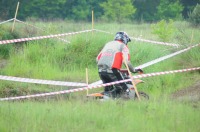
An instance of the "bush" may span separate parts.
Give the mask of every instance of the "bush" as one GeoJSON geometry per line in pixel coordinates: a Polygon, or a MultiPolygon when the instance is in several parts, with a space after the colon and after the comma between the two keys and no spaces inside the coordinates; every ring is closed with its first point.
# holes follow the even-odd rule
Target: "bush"
{"type": "Polygon", "coordinates": [[[174,34],[175,30],[176,31],[173,20],[170,19],[169,22],[166,22],[166,20],[162,20],[156,24],[152,25],[151,27],[153,31],[153,34],[159,35],[158,36],[161,40],[162,41],[166,42],[170,40],[174,34]]]}
{"type": "MultiPolygon", "coordinates": [[[[9,27],[0,25],[0,32],[1,30],[0,35],[0,40],[5,40],[17,38],[17,34],[15,32],[11,32],[9,27]]],[[[0,58],[3,57],[1,58],[5,58],[9,57],[9,54],[12,47],[10,44],[5,44],[7,45],[0,45],[0,58]]]]}
{"type": "Polygon", "coordinates": [[[197,4],[193,11],[191,11],[193,12],[189,14],[189,21],[193,24],[191,25],[198,26],[200,25],[200,5],[198,4],[197,4]]]}

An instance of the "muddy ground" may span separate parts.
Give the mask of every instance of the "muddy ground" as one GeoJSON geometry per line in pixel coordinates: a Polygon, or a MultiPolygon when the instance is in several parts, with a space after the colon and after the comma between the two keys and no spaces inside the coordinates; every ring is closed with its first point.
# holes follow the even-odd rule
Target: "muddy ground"
{"type": "Polygon", "coordinates": [[[0,59],[0,68],[2,68],[6,66],[7,62],[5,59],[0,59]]]}
{"type": "Polygon", "coordinates": [[[175,92],[171,95],[172,99],[174,99],[182,101],[189,101],[196,102],[200,102],[200,83],[198,80],[195,84],[187,88],[182,89],[175,92]]]}

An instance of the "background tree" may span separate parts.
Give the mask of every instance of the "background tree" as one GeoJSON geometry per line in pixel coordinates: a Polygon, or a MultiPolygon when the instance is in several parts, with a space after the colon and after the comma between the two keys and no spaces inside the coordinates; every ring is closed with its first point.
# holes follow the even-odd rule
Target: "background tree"
{"type": "Polygon", "coordinates": [[[14,17],[15,12],[17,4],[16,0],[0,0],[0,20],[3,19],[1,20],[6,19],[10,19],[14,17]]]}
{"type": "Polygon", "coordinates": [[[87,20],[88,15],[91,15],[91,10],[88,3],[87,4],[87,0],[76,0],[76,4],[72,6],[72,16],[71,14],[72,19],[77,20],[87,20]]]}
{"type": "Polygon", "coordinates": [[[96,18],[100,18],[100,15],[101,17],[103,11],[101,7],[100,8],[99,3],[103,2],[106,0],[101,0],[101,2],[98,1],[100,0],[65,0],[65,2],[63,6],[62,11],[63,16],[62,16],[64,19],[77,20],[75,21],[79,20],[90,21],[91,19],[91,11],[94,10],[95,14],[94,14],[96,18]]]}
{"type": "Polygon", "coordinates": [[[190,19],[189,19],[191,23],[195,26],[196,26],[200,25],[200,5],[198,4],[197,4],[193,11],[189,16],[190,19]]]}
{"type": "Polygon", "coordinates": [[[135,0],[133,3],[133,5],[137,8],[136,12],[133,17],[135,20],[140,21],[146,21],[148,22],[155,21],[155,17],[157,10],[157,6],[159,5],[159,1],[161,0],[135,0]]]}
{"type": "Polygon", "coordinates": [[[54,1],[44,0],[24,0],[20,2],[20,8],[19,12],[21,12],[18,14],[19,18],[32,17],[40,18],[45,19],[62,18],[62,7],[66,0],[58,0],[54,1]]]}
{"type": "MultiPolygon", "coordinates": [[[[106,1],[107,0],[100,0],[102,1],[96,0],[87,0],[89,5],[90,5],[90,9],[93,10],[94,10],[94,16],[97,21],[103,14],[103,8],[99,5],[102,3],[106,1]]],[[[88,19],[91,19],[91,17],[90,15],[88,19]]]]}
{"type": "Polygon", "coordinates": [[[195,7],[197,4],[197,3],[200,4],[200,0],[180,0],[180,1],[184,8],[182,12],[183,17],[186,19],[189,17],[188,14],[193,11],[195,7]]]}
{"type": "Polygon", "coordinates": [[[103,9],[104,13],[102,17],[104,20],[111,21],[116,21],[120,23],[125,20],[128,19],[130,19],[133,14],[135,13],[136,9],[132,4],[131,0],[107,0],[107,1],[100,4],[100,5],[103,9]]]}
{"type": "Polygon", "coordinates": [[[156,16],[158,20],[164,19],[165,20],[174,19],[172,20],[180,19],[182,16],[181,11],[182,13],[183,7],[180,3],[179,0],[160,0],[160,3],[157,8],[157,14],[156,16]]]}
{"type": "Polygon", "coordinates": [[[58,0],[54,1],[50,0],[4,0],[0,0],[0,20],[4,20],[9,19],[14,17],[15,12],[18,1],[20,2],[20,4],[17,19],[24,20],[29,17],[33,17],[41,19],[70,19],[78,21],[91,21],[91,12],[93,8],[94,11],[95,20],[101,19],[109,21],[115,21],[122,22],[129,19],[136,21],[152,22],[161,20],[162,19],[179,19],[183,14],[183,18],[188,19],[189,12],[192,12],[198,2],[200,5],[200,0],[58,0]]]}

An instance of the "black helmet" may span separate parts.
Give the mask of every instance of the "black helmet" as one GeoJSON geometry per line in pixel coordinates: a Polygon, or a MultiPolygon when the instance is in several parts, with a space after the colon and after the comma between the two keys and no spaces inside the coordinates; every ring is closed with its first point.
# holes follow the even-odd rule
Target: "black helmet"
{"type": "Polygon", "coordinates": [[[129,41],[130,43],[131,41],[131,40],[126,32],[120,31],[122,32],[117,32],[115,36],[114,40],[120,40],[125,44],[127,45],[129,41]]]}

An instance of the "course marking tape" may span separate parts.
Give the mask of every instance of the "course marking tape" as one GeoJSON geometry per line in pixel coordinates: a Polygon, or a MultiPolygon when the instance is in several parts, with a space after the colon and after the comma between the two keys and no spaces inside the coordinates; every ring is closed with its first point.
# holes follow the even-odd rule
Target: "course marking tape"
{"type": "Polygon", "coordinates": [[[85,31],[80,31],[76,32],[66,33],[53,35],[41,36],[28,38],[24,38],[9,40],[4,40],[0,41],[0,44],[6,44],[10,43],[21,42],[35,40],[43,39],[50,38],[58,37],[63,36],[73,35],[83,33],[90,32],[94,30],[83,30],[85,31]]]}
{"type": "Polygon", "coordinates": [[[0,75],[0,80],[14,81],[19,82],[33,83],[40,84],[56,85],[61,86],[87,86],[87,84],[85,83],[67,82],[60,81],[44,80],[35,79],[25,78],[16,77],[8,76],[4,76],[0,75]]]}
{"type": "Polygon", "coordinates": [[[177,44],[169,43],[165,42],[161,42],[150,40],[143,39],[139,38],[129,37],[132,39],[133,39],[137,41],[148,42],[153,44],[157,44],[171,46],[178,47],[181,45],[177,44]]]}
{"type": "MultiPolygon", "coordinates": [[[[91,85],[86,87],[74,89],[60,91],[54,92],[44,93],[32,95],[21,96],[15,97],[0,98],[0,101],[10,100],[14,100],[23,99],[37,97],[42,97],[46,96],[55,95],[69,93],[81,91],[85,90],[90,89],[98,88],[112,85],[121,83],[131,81],[131,79],[127,79],[125,80],[124,80],[108,83],[103,84],[99,85],[91,86],[91,85]]],[[[134,79],[139,78],[149,77],[161,75],[168,74],[183,72],[193,71],[196,70],[200,70],[200,67],[195,67],[197,68],[192,68],[177,70],[170,71],[160,72],[145,74],[141,75],[133,76],[134,79]]]]}
{"type": "Polygon", "coordinates": [[[8,22],[13,20],[14,18],[7,20],[0,23],[0,25],[8,22]]]}
{"type": "Polygon", "coordinates": [[[146,74],[142,74],[131,77],[134,79],[140,78],[151,77],[156,76],[169,74],[176,73],[186,72],[191,71],[200,70],[200,67],[195,67],[197,68],[182,69],[178,70],[174,70],[162,72],[158,72],[146,74]]]}
{"type": "MultiPolygon", "coordinates": [[[[157,44],[170,46],[179,47],[180,45],[179,44],[175,44],[171,43],[161,42],[150,40],[143,39],[139,38],[131,37],[129,38],[133,39],[137,41],[148,42],[148,43],[157,44]]],[[[94,30],[96,31],[105,33],[110,34],[114,34],[106,31],[95,29],[94,30]]]]}
{"type": "MultiPolygon", "coordinates": [[[[142,69],[157,63],[165,60],[172,57],[182,53],[191,49],[195,47],[200,45],[200,44],[196,44],[196,45],[191,46],[182,50],[176,52],[165,56],[159,58],[146,63],[136,67],[134,68],[141,68],[142,69]]],[[[102,81],[100,80],[95,82],[91,84],[90,85],[92,86],[102,84],[102,81]]]]}
{"type": "Polygon", "coordinates": [[[101,32],[109,34],[114,35],[113,33],[101,30],[97,29],[94,29],[94,31],[101,32]]]}
{"type": "Polygon", "coordinates": [[[157,63],[172,57],[187,51],[195,47],[200,46],[200,44],[197,44],[189,47],[176,52],[165,56],[159,58],[146,63],[136,67],[134,68],[141,68],[141,69],[149,66],[157,63]]]}
{"type": "MultiPolygon", "coordinates": [[[[41,28],[39,28],[33,25],[27,23],[19,20],[17,18],[16,21],[22,23],[26,25],[31,26],[37,29],[45,32],[48,33],[48,32],[41,28]]],[[[65,42],[70,43],[70,42],[64,39],[57,37],[55,37],[65,42]]]]}

